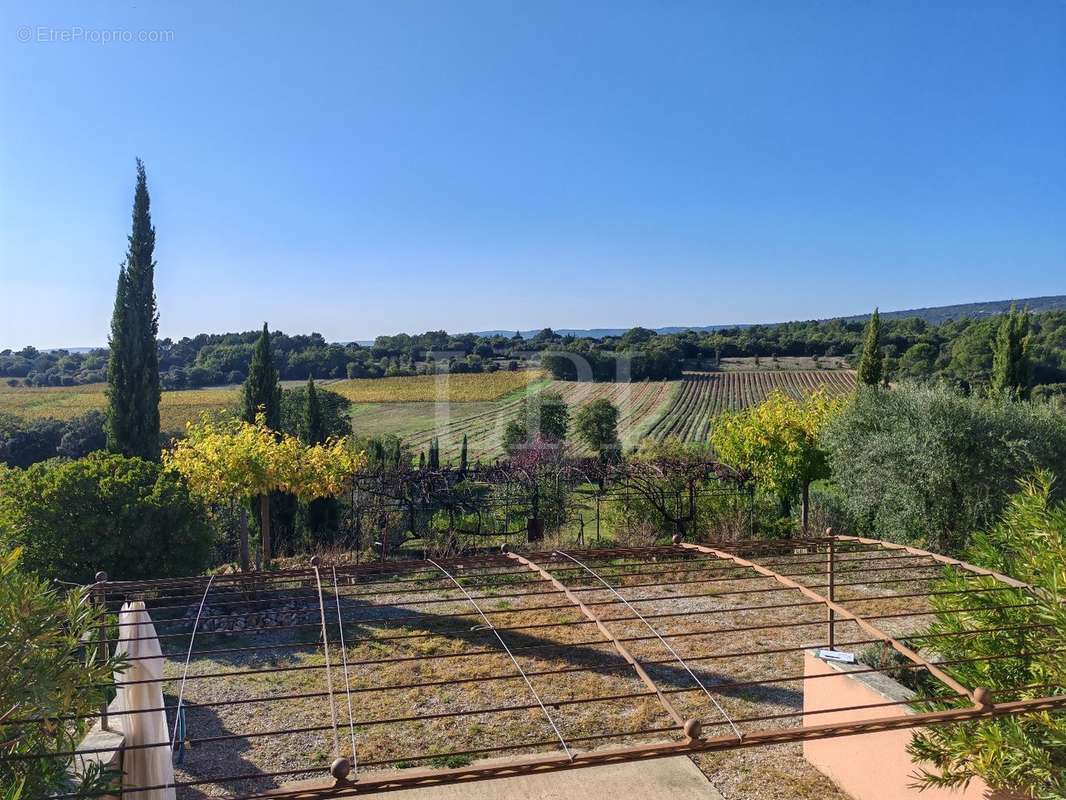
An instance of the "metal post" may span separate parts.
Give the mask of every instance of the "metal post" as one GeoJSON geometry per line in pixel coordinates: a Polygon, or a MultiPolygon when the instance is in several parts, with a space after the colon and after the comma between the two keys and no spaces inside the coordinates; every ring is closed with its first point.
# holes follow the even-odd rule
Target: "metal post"
{"type": "Polygon", "coordinates": [[[601,497],[600,493],[597,493],[596,500],[596,518],[595,522],[596,528],[596,543],[600,544],[600,507],[601,497]]]}
{"type": "MultiPolygon", "coordinates": [[[[96,586],[94,591],[95,599],[99,604],[104,613],[104,620],[106,624],[106,589],[102,584],[106,584],[108,577],[106,572],[100,571],[95,574],[96,586]]],[[[101,627],[100,632],[101,639],[98,645],[98,655],[103,663],[107,661],[109,654],[107,641],[109,637],[108,627],[101,627]]],[[[101,723],[101,729],[105,731],[109,730],[108,700],[106,694],[102,700],[100,713],[101,723]]]]}
{"type": "MultiPolygon", "coordinates": [[[[828,591],[827,596],[831,601],[835,599],[835,543],[832,538],[832,528],[826,528],[826,536],[830,538],[827,547],[827,563],[828,591]]],[[[830,650],[835,649],[835,612],[831,607],[827,609],[827,624],[828,646],[830,650]]]]}

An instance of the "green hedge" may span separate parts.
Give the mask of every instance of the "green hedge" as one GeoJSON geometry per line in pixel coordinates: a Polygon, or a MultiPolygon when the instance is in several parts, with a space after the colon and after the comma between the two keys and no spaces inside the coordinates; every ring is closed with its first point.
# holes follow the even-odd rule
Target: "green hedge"
{"type": "Polygon", "coordinates": [[[150,461],[102,453],[75,460],[48,460],[23,469],[0,470],[0,540],[6,548],[23,547],[22,566],[43,577],[84,583],[92,581],[97,570],[105,570],[114,581],[195,574],[206,568],[213,534],[204,509],[189,493],[181,477],[150,461]]]}

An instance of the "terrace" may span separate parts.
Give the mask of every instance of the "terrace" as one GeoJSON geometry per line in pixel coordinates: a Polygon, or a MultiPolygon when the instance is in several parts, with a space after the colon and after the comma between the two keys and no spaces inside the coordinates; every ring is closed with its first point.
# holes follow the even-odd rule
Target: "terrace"
{"type": "MultiPolygon", "coordinates": [[[[450,559],[311,566],[273,573],[134,582],[101,580],[94,589],[113,611],[129,600],[144,599],[155,622],[165,660],[164,703],[173,739],[183,743],[175,771],[176,797],[335,797],[526,776],[681,756],[691,758],[725,796],[790,797],[831,795],[834,790],[803,758],[803,743],[1066,707],[1066,695],[1043,696],[1047,687],[1024,685],[995,697],[951,677],[952,664],[902,642],[928,625],[945,568],[970,575],[965,591],[973,622],[953,637],[1008,629],[1025,644],[1007,658],[1023,658],[1041,650],[1039,622],[996,627],[997,612],[1029,606],[1025,584],[942,556],[872,540],[830,535],[808,539],[537,552],[507,552],[450,559]],[[833,681],[834,670],[812,669],[812,647],[854,653],[873,647],[896,652],[899,664],[849,667],[850,677],[881,673],[921,675],[919,696],[811,707],[804,695],[833,681]],[[185,734],[173,728],[180,707],[185,734]]],[[[153,787],[126,788],[124,797],[152,796],[153,787]]],[[[132,748],[172,747],[166,740],[132,748]]]]}

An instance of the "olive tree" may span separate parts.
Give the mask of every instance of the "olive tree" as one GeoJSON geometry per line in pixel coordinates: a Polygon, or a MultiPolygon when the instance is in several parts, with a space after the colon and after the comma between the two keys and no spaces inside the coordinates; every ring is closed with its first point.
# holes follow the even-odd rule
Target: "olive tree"
{"type": "Polygon", "coordinates": [[[939,552],[955,552],[964,547],[971,531],[984,529],[994,521],[1019,479],[1037,468],[1047,468],[1060,477],[1066,475],[1066,419],[1049,407],[1025,402],[1011,403],[961,394],[943,385],[925,386],[904,383],[890,391],[863,386],[844,410],[829,422],[821,439],[835,483],[846,511],[859,528],[893,541],[921,544],[939,552]]]}

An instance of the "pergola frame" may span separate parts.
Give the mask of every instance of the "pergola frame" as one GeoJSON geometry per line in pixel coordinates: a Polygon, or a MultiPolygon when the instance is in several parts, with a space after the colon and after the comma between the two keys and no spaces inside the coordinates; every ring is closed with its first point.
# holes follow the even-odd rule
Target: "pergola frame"
{"type": "MultiPolygon", "coordinates": [[[[296,694],[292,698],[329,697],[334,748],[339,751],[338,728],[346,725],[335,707],[334,696],[346,696],[353,758],[338,758],[324,779],[322,766],[265,773],[312,780],[278,789],[235,795],[242,798],[279,797],[304,799],[345,796],[740,748],[787,743],[1063,709],[1066,695],[1055,694],[996,702],[982,687],[962,685],[944,669],[950,663],[929,661],[874,623],[905,614],[858,614],[832,595],[835,588],[849,585],[888,586],[935,579],[946,565],[993,581],[995,585],[973,587],[973,593],[1014,590],[1033,595],[1037,590],[1020,581],[917,548],[827,532],[828,536],[776,541],[754,540],[697,544],[678,541],[669,546],[487,555],[438,562],[433,560],[332,566],[332,605],[326,602],[320,566],[262,574],[237,574],[198,578],[121,582],[102,580],[92,587],[101,601],[112,605],[138,595],[157,599],[152,611],[200,605],[191,633],[160,633],[161,642],[189,636],[188,650],[168,653],[186,662],[178,689],[179,707],[187,682],[236,675],[319,668],[312,665],[188,674],[193,657],[266,649],[255,646],[194,649],[197,634],[211,616],[201,616],[210,591],[248,591],[280,601],[295,597],[314,600],[320,616],[317,622],[284,627],[319,629],[326,660],[327,691],[296,694]],[[650,620],[670,620],[693,615],[693,611],[640,612],[637,605],[689,597],[745,597],[783,591],[797,591],[805,602],[748,603],[702,612],[708,616],[764,609],[825,608],[830,614],[824,624],[831,643],[833,626],[850,622],[873,638],[840,644],[882,643],[902,654],[914,669],[925,669],[951,692],[941,702],[956,698],[964,706],[921,713],[893,714],[860,722],[807,724],[806,714],[849,710],[853,707],[731,719],[713,695],[739,687],[808,680],[818,676],[779,676],[771,680],[735,681],[705,685],[687,663],[738,656],[755,657],[797,651],[794,647],[681,657],[668,640],[738,631],[781,628],[790,623],[712,628],[680,633],[662,633],[650,620]],[[470,711],[440,712],[437,717],[502,714],[539,708],[552,727],[563,752],[525,754],[453,768],[366,771],[387,763],[368,761],[354,771],[357,726],[380,725],[433,718],[418,713],[377,720],[354,720],[352,695],[428,687],[460,687],[473,681],[504,681],[523,678],[532,700],[470,711]],[[469,603],[500,647],[420,657],[457,659],[506,652],[518,673],[352,689],[348,669],[416,659],[407,656],[358,661],[347,660],[344,629],[376,618],[346,619],[342,600],[364,602],[376,593],[417,597],[399,605],[423,608],[440,603],[469,603]],[[644,687],[642,691],[601,697],[554,700],[541,698],[531,679],[582,672],[580,666],[526,671],[517,660],[533,651],[574,648],[597,642],[609,644],[644,687]],[[568,705],[654,697],[671,721],[671,727],[568,738],[558,726],[551,711],[568,705]],[[496,625],[491,619],[510,612],[482,608],[478,599],[536,598],[522,613],[576,608],[584,620],[513,625],[496,625]],[[561,645],[516,646],[510,636],[534,630],[580,626],[595,626],[597,639],[561,645]],[[679,710],[673,698],[701,690],[716,708],[734,732],[718,736],[705,735],[706,723],[679,710]],[[643,597],[639,587],[676,586],[770,580],[775,586],[692,594],[685,589],[665,597],[643,597]],[[652,676],[653,667],[679,661],[697,686],[693,688],[664,687],[652,676]],[[659,640],[675,658],[649,661],[635,656],[627,644],[659,640]],[[344,673],[344,690],[332,686],[329,647],[339,643],[344,673]],[[835,581],[834,566],[844,564],[874,578],[854,583],[835,581]],[[462,597],[438,598],[445,588],[422,586],[430,573],[441,574],[462,597]],[[582,750],[580,746],[641,734],[653,741],[582,750]],[[531,587],[512,594],[482,594],[478,589],[503,577],[509,587],[531,587]],[[641,622],[652,634],[621,636],[611,626],[624,621],[641,622]],[[902,578],[879,577],[894,570],[936,570],[934,575],[902,578]],[[802,727],[764,727],[787,717],[802,719],[802,727]],[[584,599],[584,594],[605,589],[614,594],[615,600],[584,599]],[[698,575],[643,584],[641,576],[698,575]],[[576,585],[584,569],[603,586],[576,585]],[[593,571],[583,560],[619,562],[593,571]],[[624,615],[605,617],[598,609],[618,609],[624,605],[624,615]],[[828,580],[827,584],[801,582],[802,577],[828,580]],[[809,566],[799,573],[779,568],[809,566]],[[633,576],[637,583],[617,583],[633,576]]],[[[206,746],[223,740],[331,729],[293,726],[284,730],[204,737],[196,742],[206,746]]],[[[553,744],[547,740],[468,751],[481,757],[553,744]]],[[[437,631],[348,639],[347,645],[442,635],[437,631]]],[[[227,699],[214,705],[284,702],[285,695],[227,699]]],[[[253,776],[239,775],[179,783],[178,787],[242,780],[253,776]]],[[[925,598],[936,590],[883,596],[925,598]]],[[[1023,608],[1034,603],[1015,603],[1002,608],[1023,608]]],[[[173,740],[143,747],[173,746],[173,740]]],[[[103,638],[99,646],[113,645],[115,640],[103,638]]],[[[49,753],[38,757],[62,757],[69,754],[49,753]]],[[[886,713],[899,702],[885,702],[886,713]]],[[[430,757],[411,753],[412,761],[430,757]]]]}

